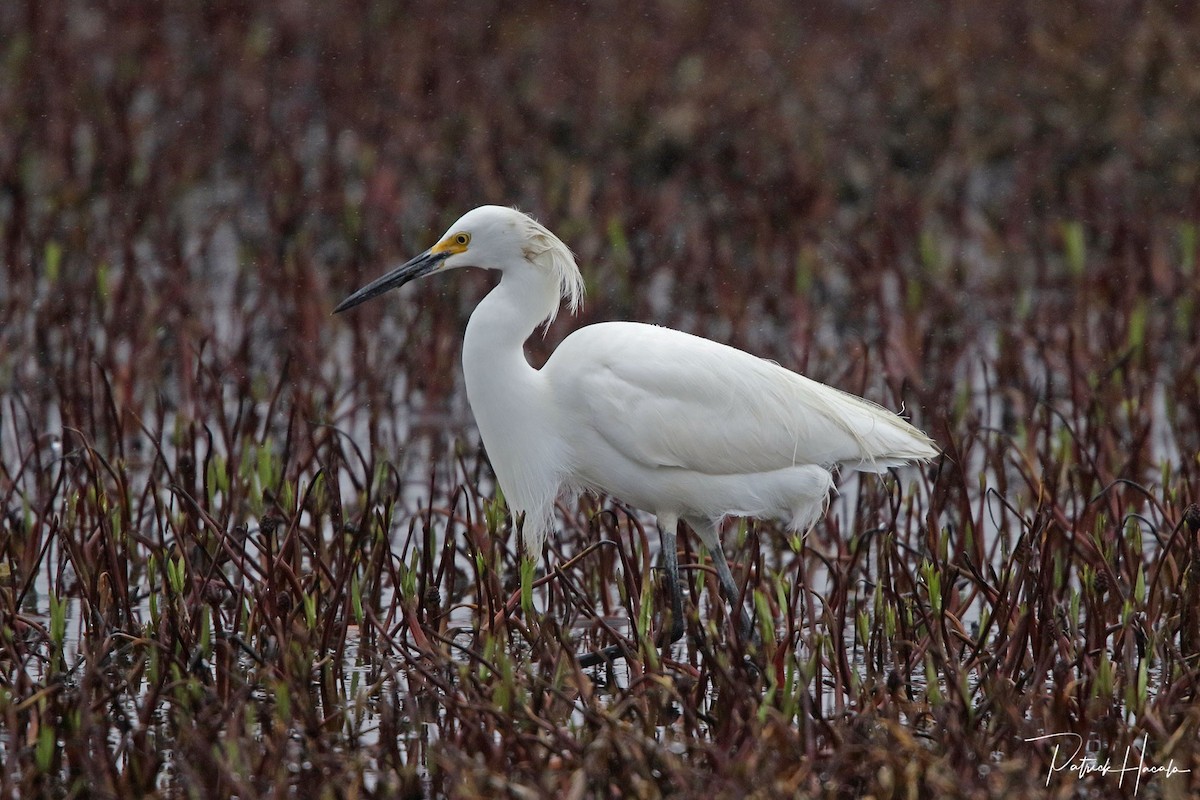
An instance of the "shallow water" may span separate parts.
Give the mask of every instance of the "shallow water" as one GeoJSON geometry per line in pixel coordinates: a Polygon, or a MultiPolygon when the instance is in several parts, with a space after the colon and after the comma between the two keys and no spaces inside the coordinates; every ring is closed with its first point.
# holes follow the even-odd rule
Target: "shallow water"
{"type": "MultiPolygon", "coordinates": [[[[461,455],[478,453],[479,442],[463,397],[458,394],[441,413],[411,413],[401,406],[381,415],[380,440],[371,443],[367,409],[352,391],[342,396],[334,416],[340,431],[365,452],[382,449],[404,470],[390,540],[397,563],[408,563],[412,553],[404,549],[410,520],[444,499],[446,488],[467,482],[478,466],[461,455]]],[[[382,664],[361,658],[357,627],[352,627],[339,670],[351,692],[345,699],[348,735],[370,746],[379,735],[378,703],[392,690],[402,697],[409,693],[407,666],[398,658],[382,664]],[[371,692],[365,684],[382,669],[387,678],[371,692]]],[[[895,478],[842,474],[829,508],[827,521],[805,540],[805,549],[835,557],[841,548],[822,531],[862,532],[878,526],[882,520],[863,517],[866,499],[875,495],[881,480],[893,485],[891,490],[924,506],[929,485],[915,469],[895,471],[895,478]]],[[[994,465],[979,448],[970,450],[966,473],[977,476],[971,505],[981,507],[983,546],[995,571],[1006,561],[1025,524],[990,488],[999,482],[994,465]]],[[[1014,415],[1007,396],[993,385],[989,370],[997,355],[995,330],[983,325],[964,362],[962,379],[970,411],[983,428],[1006,431],[1014,415]]],[[[8,474],[18,474],[31,446],[40,447],[46,463],[59,466],[72,434],[62,428],[61,413],[53,404],[40,410],[45,423],[32,446],[14,410],[17,406],[12,396],[1,397],[0,454],[8,474]]],[[[22,608],[31,622],[50,627],[49,597],[74,580],[69,571],[59,574],[53,567],[63,559],[59,547],[51,543],[22,608]]],[[[1149,413],[1152,425],[1151,448],[1156,462],[1178,468],[1181,455],[1168,414],[1165,379],[1157,383],[1149,413]]],[[[871,608],[872,586],[860,583],[850,592],[851,614],[846,628],[839,632],[851,657],[850,667],[862,678],[870,671],[853,626],[854,611],[871,608]]],[[[77,665],[86,624],[84,606],[75,593],[65,595],[66,636],[63,655],[68,665],[77,665]]],[[[818,616],[837,579],[822,560],[809,558],[804,570],[818,616]]],[[[461,603],[449,612],[448,625],[460,645],[470,645],[477,614],[461,603]]],[[[805,554],[794,554],[785,542],[763,538],[767,564],[787,574],[805,554]]],[[[837,711],[852,709],[856,700],[825,683],[816,698],[820,708],[837,711]]],[[[434,717],[411,729],[405,746],[424,749],[438,737],[435,706],[434,717]]],[[[967,632],[976,630],[989,604],[981,594],[957,613],[967,632]]],[[[358,498],[351,475],[358,465],[347,464],[340,473],[339,493],[345,509],[357,509],[358,498]]],[[[893,664],[884,667],[902,670],[910,687],[920,694],[926,678],[919,665],[893,664]]],[[[689,597],[704,624],[719,597],[689,597]]],[[[130,436],[131,450],[149,456],[157,451],[143,432],[130,436]]],[[[616,680],[613,692],[632,681],[628,665],[621,661],[607,675],[616,680]]],[[[657,562],[659,544],[650,515],[639,516],[649,533],[650,559],[657,562]]],[[[473,573],[466,547],[457,546],[454,567],[466,576],[473,573]]],[[[630,620],[620,613],[606,618],[606,623],[627,636],[633,628],[630,620]]],[[[612,585],[605,605],[598,596],[590,598],[599,607],[622,608],[618,588],[612,585]]],[[[1152,561],[1158,541],[1151,530],[1142,530],[1142,549],[1152,561]]],[[[491,496],[493,487],[486,467],[473,490],[481,497],[491,496]]],[[[144,485],[148,472],[144,466],[126,465],[132,485],[144,485]]],[[[168,464],[180,457],[168,435],[158,443],[168,464]]],[[[447,528],[444,518],[435,517],[433,545],[440,550],[447,528]]],[[[144,622],[150,618],[148,594],[142,593],[133,613],[144,622]]],[[[396,587],[389,583],[380,588],[383,609],[395,604],[396,587]]],[[[534,592],[534,608],[543,615],[550,608],[546,591],[534,592]]],[[[69,494],[60,493],[49,513],[68,514],[69,494]]],[[[165,489],[161,499],[169,512],[179,511],[179,499],[165,489]]],[[[407,397],[406,375],[396,375],[393,396],[407,397]]],[[[349,335],[335,338],[335,351],[348,360],[349,335]]],[[[736,547],[736,522],[726,527],[726,553],[736,547]]],[[[249,579],[230,566],[226,574],[235,587],[249,579]]],[[[813,656],[804,637],[796,648],[800,662],[813,656]]],[[[214,454],[231,458],[219,437],[210,443],[214,454]]],[[[169,431],[181,423],[167,413],[162,430],[169,431]]],[[[231,394],[226,398],[228,414],[243,400],[231,394]]],[[[1156,666],[1150,683],[1154,692],[1163,677],[1156,666]]],[[[198,441],[195,463],[203,463],[207,455],[198,441]]],[[[677,658],[688,657],[685,643],[672,650],[677,658]]],[[[296,475],[299,486],[313,480],[311,473],[296,475]]],[[[24,474],[25,488],[33,496],[32,475],[24,474]]],[[[582,618],[576,624],[577,635],[590,628],[582,618]]],[[[47,677],[35,667],[30,677],[39,682],[47,677]]],[[[580,726],[582,711],[577,707],[570,720],[580,726]]],[[[251,516],[245,520],[254,534],[259,520],[251,516]]],[[[1071,574],[1071,589],[1081,591],[1077,574],[1071,574]]],[[[164,788],[170,783],[170,768],[160,775],[164,788]]],[[[1032,353],[1027,352],[1029,372],[1037,371],[1032,353]]],[[[470,663],[460,650],[452,654],[462,664],[470,663]]],[[[251,545],[251,558],[266,556],[251,545]]],[[[467,604],[475,600],[469,593],[458,600],[467,604]]],[[[1073,417],[1069,409],[1062,409],[1064,419],[1073,417]]],[[[265,403],[256,410],[266,417],[265,403]]]]}

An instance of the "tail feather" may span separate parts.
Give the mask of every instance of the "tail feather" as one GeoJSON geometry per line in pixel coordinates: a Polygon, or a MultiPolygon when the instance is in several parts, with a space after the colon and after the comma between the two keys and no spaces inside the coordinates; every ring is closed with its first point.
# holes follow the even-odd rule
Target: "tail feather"
{"type": "Polygon", "coordinates": [[[871,401],[826,385],[804,379],[813,389],[810,402],[823,404],[826,417],[843,429],[853,440],[856,453],[846,458],[839,459],[836,465],[860,471],[881,472],[914,462],[928,461],[940,454],[932,439],[895,413],[871,401]]]}
{"type": "Polygon", "coordinates": [[[873,430],[856,432],[862,447],[861,458],[844,461],[839,465],[859,471],[879,473],[915,462],[926,462],[938,456],[939,452],[934,443],[926,434],[889,412],[884,412],[893,418],[884,425],[879,425],[873,430]]]}

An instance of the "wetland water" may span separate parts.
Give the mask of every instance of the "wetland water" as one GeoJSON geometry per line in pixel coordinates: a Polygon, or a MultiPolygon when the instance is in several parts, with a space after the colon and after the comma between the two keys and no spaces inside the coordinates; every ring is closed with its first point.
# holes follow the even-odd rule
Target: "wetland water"
{"type": "MultiPolygon", "coordinates": [[[[456,593],[442,601],[437,627],[460,647],[447,653],[461,665],[470,664],[465,653],[475,645],[483,600],[469,577],[476,568],[470,548],[456,541],[447,549],[445,536],[463,537],[472,515],[478,526],[493,485],[462,397],[449,400],[449,414],[413,414],[400,403],[390,412],[372,411],[386,421],[372,435],[349,395],[336,417],[339,435],[362,452],[391,463],[390,556],[397,565],[416,565],[424,549],[452,556],[437,565],[460,579],[441,583],[456,593]],[[429,521],[431,536],[414,535],[414,519],[429,521]],[[466,517],[447,509],[470,510],[466,517]]],[[[842,475],[827,516],[796,553],[793,542],[766,527],[754,541],[758,585],[775,586],[764,574],[787,583],[803,577],[804,624],[840,639],[859,682],[880,669],[909,671],[911,691],[922,693],[927,674],[895,661],[870,665],[871,646],[855,624],[831,628],[829,600],[849,580],[850,619],[863,614],[866,629],[877,628],[876,574],[869,559],[846,571],[847,537],[895,536],[895,524],[912,531],[928,499],[929,484],[920,470],[902,470],[887,479],[842,475]],[[888,503],[899,503],[906,511],[885,512],[888,503]]],[[[7,474],[21,476],[11,497],[21,497],[23,509],[10,504],[10,514],[72,518],[79,493],[60,489],[50,505],[43,505],[45,483],[23,467],[35,446],[50,475],[78,470],[86,457],[75,432],[64,430],[55,407],[43,409],[43,426],[31,437],[20,415],[21,399],[10,395],[0,432],[0,449],[7,474]]],[[[334,666],[344,690],[338,710],[349,738],[371,747],[377,743],[381,697],[418,697],[408,681],[411,664],[372,641],[363,649],[359,624],[348,624],[334,666]]],[[[49,538],[21,607],[24,622],[52,630],[52,606],[58,604],[64,634],[60,651],[70,683],[88,655],[79,643],[100,624],[80,587],[69,545],[49,538]]],[[[166,486],[154,459],[177,466],[184,454],[178,437],[164,434],[153,442],[144,430],[125,436],[125,452],[139,454],[121,467],[129,496],[143,496],[142,509],[159,508],[140,517],[140,540],[182,546],[195,535],[180,536],[174,520],[185,513],[186,498],[166,486]],[[157,503],[145,503],[147,491],[158,491],[157,503]]],[[[969,506],[978,507],[984,568],[1002,571],[1025,525],[1018,512],[1030,500],[1015,492],[1003,497],[991,488],[1002,483],[997,470],[1011,469],[1008,481],[1021,476],[1011,460],[997,461],[982,450],[969,453],[968,471],[977,478],[969,506]]],[[[1000,435],[1015,417],[1005,392],[986,383],[994,358],[994,332],[988,332],[977,345],[980,357],[963,370],[964,395],[981,426],[1000,435]]],[[[194,463],[226,465],[238,458],[254,462],[247,475],[271,460],[270,448],[286,433],[260,409],[265,426],[256,445],[219,439],[189,439],[187,455],[194,463]]],[[[150,554],[133,545],[128,554],[145,584],[135,589],[124,629],[151,628],[164,592],[160,576],[147,574],[143,562],[150,554]]],[[[1152,452],[1161,470],[1178,469],[1179,452],[1160,382],[1148,411],[1152,452]]],[[[624,636],[633,628],[617,583],[590,583],[590,603],[608,610],[603,621],[624,636]]],[[[247,526],[246,559],[265,563],[274,554],[262,548],[261,521],[269,512],[243,497],[240,515],[228,522],[247,526]]],[[[406,707],[424,722],[410,730],[404,746],[422,751],[439,737],[439,705],[410,702],[406,707]]],[[[348,461],[337,474],[340,503],[348,513],[361,514],[362,486],[378,476],[354,473],[356,466],[348,461]]],[[[956,621],[968,635],[978,635],[981,618],[991,610],[985,595],[965,589],[966,600],[954,610],[956,621]]],[[[222,567],[225,592],[237,592],[248,605],[262,578],[231,560],[222,567]]],[[[857,702],[840,679],[819,685],[815,702],[834,713],[852,713],[857,702]]],[[[330,545],[337,536],[327,516],[300,511],[296,524],[330,545]]],[[[398,586],[386,579],[380,582],[373,601],[380,616],[396,621],[398,586]]],[[[1139,549],[1152,564],[1162,539],[1134,518],[1139,549]]],[[[749,553],[745,528],[730,523],[725,548],[735,558],[749,553]]],[[[566,601],[541,589],[531,596],[537,614],[555,614],[566,601]]],[[[716,599],[710,588],[689,598],[704,629],[716,599]]],[[[557,551],[566,560],[589,544],[575,525],[557,551]]],[[[796,660],[804,662],[822,654],[804,635],[792,645],[796,660]]],[[[26,664],[33,682],[47,679],[48,651],[26,664]]],[[[647,530],[648,561],[657,560],[658,541],[651,518],[638,515],[647,530]]],[[[316,476],[312,466],[287,477],[299,495],[316,476]]],[[[621,661],[607,679],[617,681],[612,690],[637,679],[621,661]]],[[[152,688],[132,686],[123,701],[132,712],[152,688]]],[[[316,572],[319,546],[297,562],[303,573],[316,572]]],[[[202,658],[195,665],[208,684],[216,681],[216,666],[202,658]]],[[[675,646],[676,657],[696,665],[696,653],[685,643],[675,646]]],[[[573,614],[576,635],[592,629],[588,620],[573,614]]],[[[1049,436],[1071,436],[1068,426],[1050,423],[1049,436]]],[[[1077,412],[1060,406],[1053,420],[1072,420],[1077,412]]],[[[180,421],[165,415],[162,431],[179,430],[180,421]]],[[[216,492],[210,498],[215,516],[226,499],[216,492]]],[[[247,671],[255,666],[252,656],[241,652],[239,662],[247,671]]],[[[399,376],[392,391],[403,397],[406,377],[399,376]]],[[[1072,592],[1082,592],[1078,573],[1068,578],[1072,592]]],[[[1152,693],[1162,679],[1156,666],[1150,675],[1152,693]]],[[[237,401],[231,396],[225,413],[236,416],[237,401]]],[[[928,560],[929,552],[912,552],[914,563],[928,560]]],[[[571,724],[582,724],[581,710],[575,710],[571,724]]],[[[776,633],[783,636],[788,625],[780,619],[776,633]]],[[[627,539],[624,546],[641,549],[635,540],[627,539]]]]}

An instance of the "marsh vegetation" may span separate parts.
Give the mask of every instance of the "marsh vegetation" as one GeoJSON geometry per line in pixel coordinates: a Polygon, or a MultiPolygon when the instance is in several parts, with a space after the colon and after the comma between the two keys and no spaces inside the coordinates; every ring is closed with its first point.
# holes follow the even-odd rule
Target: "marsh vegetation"
{"type": "Polygon", "coordinates": [[[1197,333],[1200,131],[1200,14],[1165,3],[1046,4],[906,3],[902,13],[851,3],[604,3],[554,11],[535,2],[446,12],[440,3],[92,4],[58,1],[0,4],[0,731],[0,793],[5,797],[146,796],[942,796],[1133,795],[1133,777],[1051,770],[1067,760],[1043,734],[1076,734],[1098,762],[1133,756],[1180,772],[1142,774],[1137,796],[1187,796],[1200,782],[1200,511],[1200,337],[1197,333]],[[687,638],[664,660],[657,652],[656,538],[644,517],[604,497],[560,504],[558,529],[523,595],[515,544],[463,396],[457,358],[464,321],[491,279],[459,274],[331,319],[335,303],[483,202],[517,205],[545,221],[575,250],[589,288],[584,311],[528,343],[536,363],[574,326],[613,318],[661,323],[726,342],[897,409],[938,440],[945,457],[928,467],[844,484],[827,517],[802,542],[767,524],[728,524],[724,548],[755,612],[763,647],[747,649],[730,623],[695,539],[681,539],[690,606],[687,638]],[[613,669],[580,670],[573,654],[619,641],[629,654],[613,669]]]}

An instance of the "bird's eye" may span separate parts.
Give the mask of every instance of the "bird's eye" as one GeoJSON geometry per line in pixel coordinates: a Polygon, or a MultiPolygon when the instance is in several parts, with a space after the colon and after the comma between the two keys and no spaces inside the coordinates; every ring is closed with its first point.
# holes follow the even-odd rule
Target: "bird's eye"
{"type": "Polygon", "coordinates": [[[454,241],[457,245],[466,247],[470,241],[470,234],[463,232],[455,235],[454,237],[454,241]]]}

